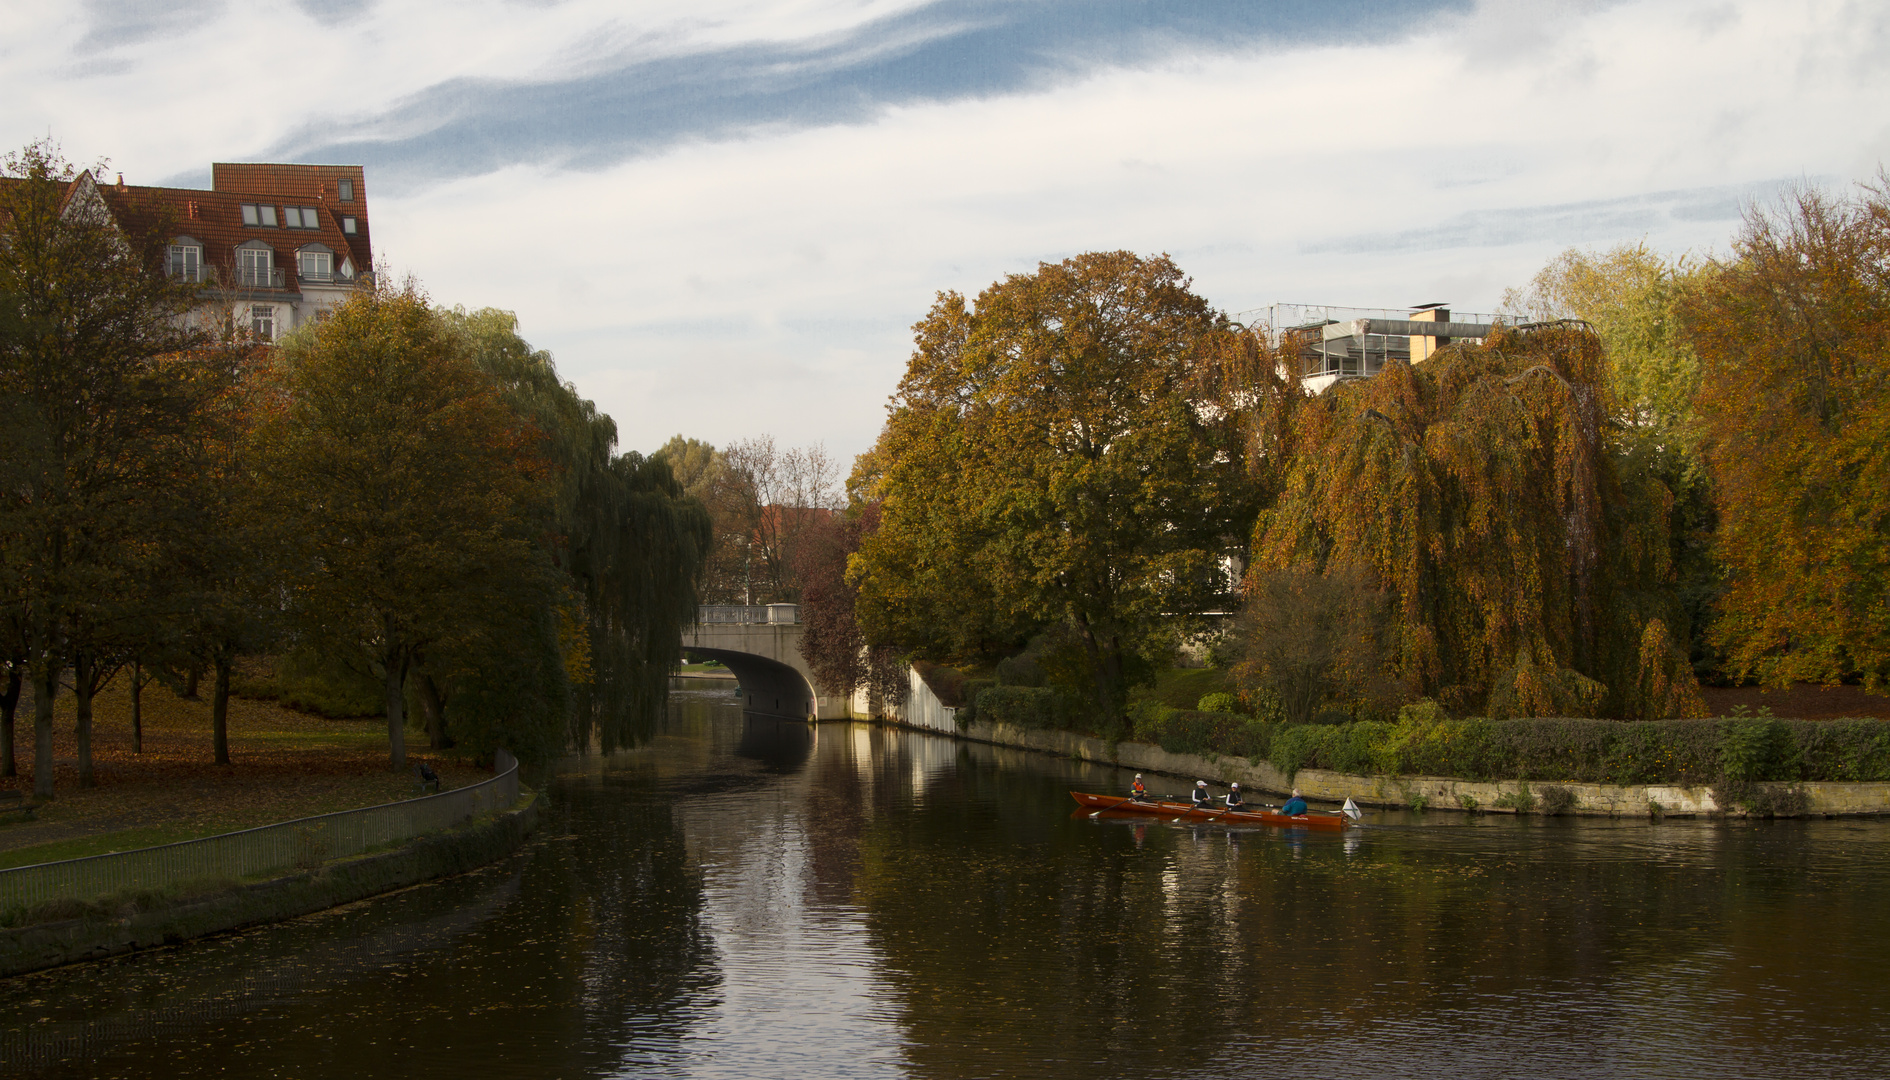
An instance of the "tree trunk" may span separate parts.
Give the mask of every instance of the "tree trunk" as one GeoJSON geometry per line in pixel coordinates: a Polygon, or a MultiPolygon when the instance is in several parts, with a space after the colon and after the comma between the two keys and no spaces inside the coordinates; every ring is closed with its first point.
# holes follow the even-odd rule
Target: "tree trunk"
{"type": "Polygon", "coordinates": [[[90,654],[82,652],[75,654],[73,663],[76,719],[75,731],[78,766],[78,781],[81,788],[95,787],[95,781],[91,748],[93,689],[93,679],[96,672],[96,662],[90,654]]]}
{"type": "Polygon", "coordinates": [[[214,659],[215,678],[212,707],[214,763],[220,765],[230,765],[228,745],[227,714],[232,661],[227,651],[219,650],[214,659]]]}
{"type": "Polygon", "coordinates": [[[131,699],[132,747],[134,754],[141,754],[142,750],[141,698],[144,679],[141,662],[133,661],[130,686],[131,699]]]}
{"type": "Polygon", "coordinates": [[[34,793],[37,798],[48,799],[54,795],[53,724],[53,707],[61,666],[43,655],[33,668],[35,696],[35,762],[34,793]]]}
{"type": "Polygon", "coordinates": [[[437,685],[429,672],[423,670],[416,673],[416,696],[423,715],[431,749],[442,750],[451,748],[455,743],[447,733],[442,696],[437,685]]]}
{"type": "Polygon", "coordinates": [[[16,712],[23,685],[22,672],[17,664],[9,665],[5,691],[0,694],[0,777],[17,777],[14,740],[16,712]]]}
{"type": "Polygon", "coordinates": [[[194,664],[185,671],[185,682],[181,698],[194,701],[199,699],[198,686],[200,675],[200,668],[194,664]]]}
{"type": "Polygon", "coordinates": [[[404,703],[405,659],[389,656],[384,663],[385,703],[390,749],[390,767],[396,770],[404,769],[406,759],[404,739],[405,729],[404,703]]]}

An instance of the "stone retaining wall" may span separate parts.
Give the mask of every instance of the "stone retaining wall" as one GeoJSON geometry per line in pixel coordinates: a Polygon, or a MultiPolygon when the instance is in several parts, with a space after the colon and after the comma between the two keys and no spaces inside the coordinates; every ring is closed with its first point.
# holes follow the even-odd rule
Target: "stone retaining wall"
{"type": "MultiPolygon", "coordinates": [[[[1282,794],[1297,786],[1308,798],[1338,802],[1350,797],[1360,804],[1393,807],[1424,805],[1433,808],[1512,812],[1532,801],[1539,809],[1544,789],[1557,786],[1574,797],[1565,813],[1602,816],[1692,815],[1741,812],[1718,806],[1709,788],[1666,785],[1623,786],[1585,783],[1517,782],[1481,782],[1438,777],[1359,776],[1305,768],[1290,780],[1268,762],[1228,756],[1215,758],[1171,753],[1153,745],[1125,742],[1114,744],[1064,731],[1023,729],[976,721],[958,732],[959,738],[1023,748],[1185,779],[1241,783],[1245,789],[1282,794]]],[[[1890,814],[1890,783],[1803,782],[1809,815],[1842,816],[1890,814]]]]}
{"type": "Polygon", "coordinates": [[[320,868],[183,901],[154,910],[110,918],[81,918],[0,930],[0,977],[150,948],[254,925],[282,921],[489,864],[518,849],[537,825],[536,796],[528,795],[517,807],[494,818],[415,840],[396,850],[333,862],[320,868]]]}

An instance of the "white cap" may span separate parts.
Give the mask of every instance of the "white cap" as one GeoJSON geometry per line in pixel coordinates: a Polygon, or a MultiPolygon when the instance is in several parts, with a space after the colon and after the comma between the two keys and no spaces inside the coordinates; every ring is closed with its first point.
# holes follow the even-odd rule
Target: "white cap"
{"type": "Polygon", "coordinates": [[[1198,787],[1203,787],[1207,786],[1205,780],[1201,780],[1196,782],[1198,787]]]}
{"type": "Polygon", "coordinates": [[[1238,789],[1240,785],[1236,782],[1230,784],[1230,789],[1238,789]]]}
{"type": "Polygon", "coordinates": [[[1143,779],[1142,774],[1136,774],[1134,779],[1143,779]]]}

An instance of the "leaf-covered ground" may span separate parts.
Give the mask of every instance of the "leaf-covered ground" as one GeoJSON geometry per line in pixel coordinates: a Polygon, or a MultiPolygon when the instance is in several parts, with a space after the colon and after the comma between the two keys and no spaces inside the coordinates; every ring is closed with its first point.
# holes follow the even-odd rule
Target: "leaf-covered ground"
{"type": "MultiPolygon", "coordinates": [[[[384,720],[333,720],[293,712],[267,700],[231,699],[229,721],[231,766],[213,765],[208,686],[199,701],[183,700],[155,683],[143,692],[143,753],[133,754],[128,687],[121,677],[94,702],[93,752],[96,787],[79,788],[72,697],[62,694],[55,711],[55,798],[38,806],[37,820],[26,821],[17,813],[0,815],[0,868],[159,844],[412,797],[418,793],[411,762],[424,759],[438,771],[448,789],[483,780],[488,774],[460,759],[427,751],[424,736],[408,732],[410,766],[397,774],[389,769],[384,720]]],[[[33,802],[33,724],[30,703],[23,701],[15,724],[17,777],[0,778],[0,788],[13,787],[33,802]]]]}

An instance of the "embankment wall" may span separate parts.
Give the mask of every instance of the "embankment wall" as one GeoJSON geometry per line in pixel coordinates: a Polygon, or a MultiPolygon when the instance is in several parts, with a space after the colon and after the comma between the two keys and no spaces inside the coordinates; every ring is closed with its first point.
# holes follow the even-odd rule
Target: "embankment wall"
{"type": "Polygon", "coordinates": [[[251,884],[234,886],[146,911],[44,922],[0,931],[0,977],[166,945],[221,932],[290,919],[434,879],[462,873],[495,861],[517,850],[537,826],[537,795],[527,795],[512,810],[414,841],[393,850],[330,863],[319,868],[251,884]]]}
{"type": "MultiPolygon", "coordinates": [[[[1514,812],[1536,800],[1551,786],[1566,790],[1573,800],[1564,813],[1603,816],[1738,814],[1740,809],[1719,806],[1710,788],[1667,785],[1624,786],[1586,783],[1488,782],[1439,777],[1360,776],[1306,768],[1290,779],[1269,763],[1234,757],[1213,758],[1172,753],[1148,744],[1128,742],[1111,743],[1065,731],[1020,729],[1000,724],[974,722],[957,732],[958,737],[1114,765],[1143,772],[1184,778],[1191,787],[1194,779],[1240,783],[1244,789],[1283,794],[1297,786],[1306,797],[1337,802],[1349,797],[1364,805],[1514,812]]],[[[1804,782],[1807,813],[1814,816],[1890,815],[1890,783],[1804,782]]]]}

